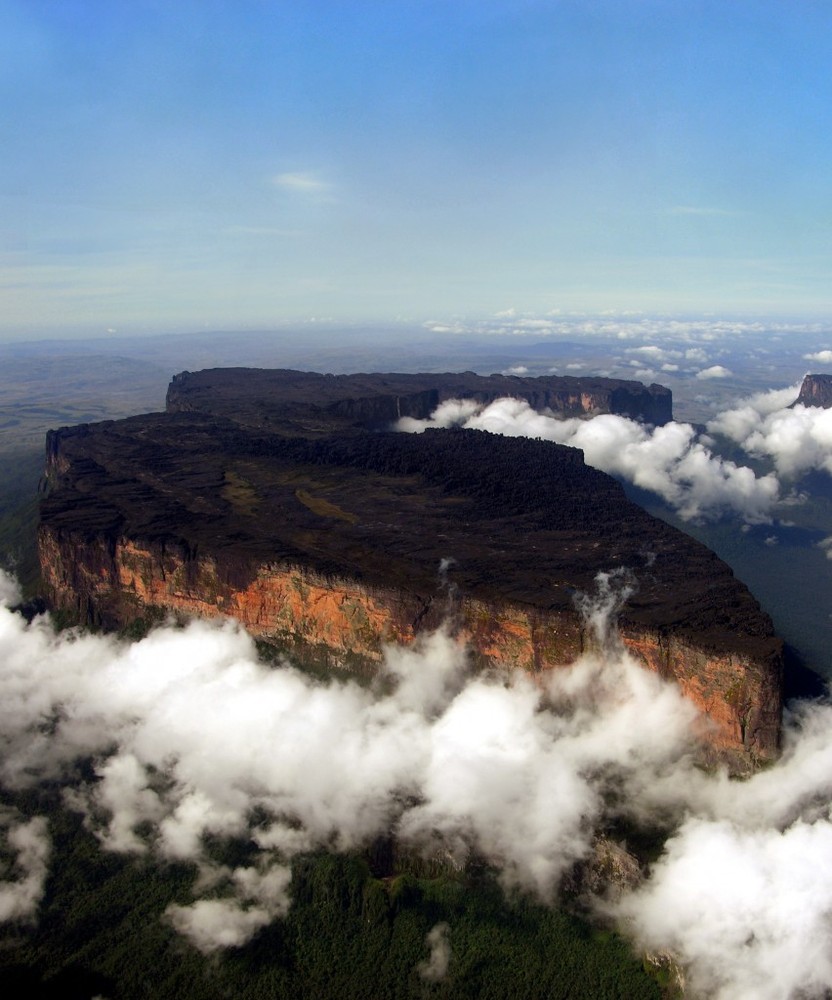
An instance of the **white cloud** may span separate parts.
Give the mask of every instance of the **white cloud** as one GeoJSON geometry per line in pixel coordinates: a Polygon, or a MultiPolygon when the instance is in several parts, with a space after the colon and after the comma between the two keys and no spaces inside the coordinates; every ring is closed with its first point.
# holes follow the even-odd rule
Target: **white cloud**
{"type": "Polygon", "coordinates": [[[51,851],[51,844],[45,817],[35,816],[27,821],[13,811],[5,808],[0,814],[0,829],[5,836],[8,846],[15,856],[12,879],[0,881],[0,923],[12,921],[19,922],[30,922],[34,920],[38,906],[43,896],[51,851]]]}
{"type": "Polygon", "coordinates": [[[416,967],[421,978],[429,982],[442,982],[446,977],[452,953],[449,938],[450,929],[447,923],[442,922],[434,926],[427,934],[425,943],[430,950],[429,958],[422,962],[416,967]]]}
{"type": "Polygon", "coordinates": [[[533,329],[549,330],[553,328],[554,324],[552,321],[543,319],[533,319],[529,318],[520,320],[517,325],[522,328],[533,329]]]}
{"type": "Polygon", "coordinates": [[[832,364],[832,350],[825,349],[827,350],[821,350],[817,352],[803,355],[804,360],[815,361],[822,364],[832,364]]]}
{"type": "Polygon", "coordinates": [[[696,373],[696,378],[702,380],[727,378],[731,376],[733,372],[721,365],[714,365],[696,373]]]}
{"type": "Polygon", "coordinates": [[[626,916],[635,935],[649,949],[669,950],[684,959],[693,994],[721,1000],[782,1000],[787,997],[826,995],[832,979],[828,931],[832,913],[832,825],[827,821],[794,823],[785,830],[742,829],[729,821],[690,819],[672,839],[644,888],[622,902],[618,913],[626,916]]]}
{"type": "Polygon", "coordinates": [[[502,399],[484,407],[471,401],[447,401],[437,408],[430,421],[400,420],[397,426],[404,431],[417,431],[429,426],[450,426],[455,424],[512,436],[537,437],[580,448],[589,465],[625,479],[660,496],[687,520],[718,516],[727,510],[737,513],[750,522],[767,521],[779,495],[779,485],[774,475],[756,476],[753,470],[719,458],[699,440],[692,425],[678,423],[652,428],[621,416],[604,414],[588,419],[575,418],[567,419],[535,412],[524,400],[502,399]]]}
{"type": "MultiPolygon", "coordinates": [[[[350,683],[319,684],[285,665],[270,668],[258,662],[252,640],[232,624],[194,623],[183,629],[163,628],[131,647],[106,637],[57,635],[44,618],[31,624],[0,607],[0,732],[3,740],[2,779],[5,786],[29,787],[48,775],[58,778],[79,755],[96,759],[97,778],[78,791],[106,848],[131,851],[140,840],[145,851],[169,854],[173,841],[159,836],[165,818],[178,817],[177,847],[203,867],[192,902],[170,906],[166,919],[204,953],[241,945],[289,907],[289,858],[320,845],[348,850],[394,828],[401,837],[464,859],[473,850],[502,869],[504,882],[549,898],[563,872],[589,853],[595,834],[617,818],[650,824],[659,815],[672,834],[641,886],[595,904],[644,947],[673,952],[694,992],[720,1000],[781,1000],[786,997],[822,995],[832,989],[832,705],[808,703],[786,718],[782,760],[740,783],[692,765],[694,711],[675,687],[639,667],[620,648],[610,617],[630,586],[623,574],[608,574],[585,609],[605,650],[541,677],[469,675],[464,648],[442,630],[412,648],[387,650],[386,666],[392,690],[382,695],[350,683]],[[235,831],[259,847],[248,867],[216,868],[202,852],[202,833],[235,831]],[[267,822],[250,827],[253,806],[267,822]]],[[[45,821],[6,814],[1,818],[16,861],[0,883],[0,916],[11,921],[31,918],[41,897],[49,852],[45,821]]],[[[451,960],[449,930],[438,924],[428,935],[421,975],[440,982],[451,960]]],[[[0,591],[13,590],[0,573],[0,591]]]]}
{"type": "Polygon", "coordinates": [[[656,362],[661,361],[669,357],[678,357],[680,352],[672,351],[653,345],[644,345],[637,348],[628,349],[627,354],[638,354],[646,358],[656,362]]]}
{"type": "Polygon", "coordinates": [[[823,551],[828,559],[832,560],[832,535],[826,537],[817,543],[818,547],[823,551]]]}
{"type": "Polygon", "coordinates": [[[780,476],[796,477],[814,469],[832,473],[832,410],[818,407],[792,406],[799,393],[799,386],[754,395],[735,408],[721,413],[708,424],[710,432],[724,435],[742,446],[751,456],[771,458],[780,476]]]}
{"type": "Polygon", "coordinates": [[[329,195],[333,189],[332,184],[322,178],[318,172],[287,172],[274,175],[271,179],[272,184],[285,191],[301,195],[312,196],[329,195]]]}
{"type": "MultiPolygon", "coordinates": [[[[203,952],[240,944],[288,907],[288,862],[296,851],[324,847],[350,851],[393,829],[414,849],[436,850],[464,861],[472,850],[500,866],[505,882],[550,899],[563,873],[591,850],[593,828],[606,809],[605,784],[641,766],[662,768],[691,747],[694,711],[673,686],[644,671],[618,648],[537,682],[525,673],[469,676],[466,648],[441,629],[413,647],[387,649],[384,668],[393,690],[381,696],[355,684],[319,684],[289,667],[259,664],[252,640],[235,625],[195,622],[182,629],[163,628],[131,647],[105,637],[56,635],[43,618],[28,627],[22,618],[0,607],[0,729],[4,744],[2,782],[17,788],[60,777],[79,756],[95,759],[95,780],[73,791],[72,805],[85,811],[104,848],[197,862],[205,870],[191,903],[170,907],[167,918],[203,952]],[[202,847],[208,836],[253,840],[260,849],[249,868],[214,871],[202,847]],[[256,830],[249,826],[255,805],[260,818],[256,830]]],[[[7,905],[7,920],[32,911],[42,887],[40,820],[19,841],[23,879],[3,885],[7,905]]],[[[601,634],[618,597],[608,584],[589,611],[601,634]]]]}

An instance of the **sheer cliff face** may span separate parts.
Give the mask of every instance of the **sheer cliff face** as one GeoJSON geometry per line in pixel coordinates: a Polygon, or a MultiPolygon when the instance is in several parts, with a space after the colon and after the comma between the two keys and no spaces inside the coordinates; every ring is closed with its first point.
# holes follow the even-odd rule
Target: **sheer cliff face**
{"type": "Polygon", "coordinates": [[[454,398],[472,399],[485,404],[506,396],[527,400],[534,409],[547,409],[570,416],[612,412],[659,426],[672,420],[672,394],[666,387],[625,380],[555,376],[524,378],[500,375],[480,376],[473,373],[426,375],[395,374],[373,375],[322,375],[314,372],[276,371],[244,369],[216,369],[193,373],[186,371],[174,377],[167,395],[168,412],[183,411],[209,413],[258,427],[266,423],[302,421],[307,432],[319,430],[322,416],[327,433],[335,426],[381,427],[403,416],[426,419],[442,401],[454,398]]]}
{"type": "Polygon", "coordinates": [[[765,615],[726,566],[704,547],[630,503],[614,480],[583,465],[581,452],[542,442],[495,437],[475,431],[436,431],[417,436],[379,433],[322,433],[319,411],[316,436],[297,435],[297,423],[312,419],[296,408],[292,436],[215,415],[183,411],[63,430],[49,436],[50,493],[43,502],[40,545],[43,574],[53,603],[85,620],[115,627],[167,611],[236,617],[253,633],[306,657],[359,670],[373,670],[385,642],[407,643],[451,614],[477,661],[535,671],[555,669],[574,660],[591,640],[572,604],[574,591],[591,591],[597,571],[627,567],[639,585],[622,612],[623,640],[647,666],[676,681],[708,718],[702,734],[710,746],[734,760],[771,757],[777,748],[781,703],[780,646],[765,615]],[[438,582],[438,566],[451,557],[455,598],[438,582]]]}
{"type": "MultiPolygon", "coordinates": [[[[301,658],[363,672],[372,671],[380,659],[383,643],[411,643],[422,630],[438,626],[450,611],[445,593],[430,598],[343,577],[325,576],[295,564],[264,564],[257,566],[252,580],[244,587],[233,585],[212,556],[189,557],[175,546],[121,539],[112,546],[100,539],[57,538],[47,527],[41,531],[41,555],[47,584],[55,604],[83,619],[121,627],[153,610],[209,617],[228,615],[240,621],[255,636],[276,643],[301,658]]],[[[776,752],[781,706],[777,652],[767,658],[735,652],[720,654],[664,630],[629,627],[623,630],[625,645],[643,664],[678,683],[684,693],[705,715],[701,736],[722,757],[736,763],[741,756],[764,759],[776,752]]],[[[503,668],[519,667],[534,672],[561,667],[575,660],[593,641],[576,613],[531,608],[504,601],[485,601],[462,596],[452,609],[454,620],[475,659],[503,668]]]]}
{"type": "Polygon", "coordinates": [[[798,398],[793,405],[798,405],[826,408],[832,407],[832,375],[826,374],[809,374],[804,377],[798,398]]]}

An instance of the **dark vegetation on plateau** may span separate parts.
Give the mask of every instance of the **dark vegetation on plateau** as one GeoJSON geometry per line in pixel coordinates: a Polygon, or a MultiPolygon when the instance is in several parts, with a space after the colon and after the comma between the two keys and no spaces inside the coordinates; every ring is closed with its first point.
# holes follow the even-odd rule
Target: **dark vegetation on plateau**
{"type": "Polygon", "coordinates": [[[245,586],[263,561],[287,561],[428,598],[435,593],[437,568],[442,558],[454,557],[454,581],[463,593],[488,601],[509,601],[535,608],[572,610],[574,591],[590,591],[597,572],[624,565],[636,571],[640,585],[624,612],[624,622],[691,638],[701,647],[769,656],[778,647],[770,621],[732,571],[707,548],[631,503],[616,480],[585,465],[580,452],[548,442],[498,436],[476,431],[429,431],[421,435],[368,431],[285,435],[275,428],[249,426],[200,412],[182,411],[64,429],[50,436],[53,488],[42,507],[42,524],[56,539],[126,537],[179,548],[185,555],[210,554],[235,586],[245,586]]]}

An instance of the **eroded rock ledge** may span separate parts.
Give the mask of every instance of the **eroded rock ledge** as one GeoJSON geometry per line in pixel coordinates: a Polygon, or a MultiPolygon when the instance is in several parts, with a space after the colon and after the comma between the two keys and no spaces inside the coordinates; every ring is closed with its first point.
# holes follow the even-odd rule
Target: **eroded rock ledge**
{"type": "MultiPolygon", "coordinates": [[[[675,682],[710,717],[709,745],[736,763],[776,754],[781,712],[782,653],[770,621],[729,568],[708,549],[631,503],[614,479],[586,466],[580,451],[545,442],[500,437],[474,431],[430,431],[418,436],[358,430],[346,401],[330,419],[316,396],[306,409],[290,391],[291,417],[258,420],[255,390],[240,398],[241,417],[232,420],[234,393],[240,396],[246,375],[208,373],[218,401],[212,412],[211,391],[203,384],[200,408],[185,409],[174,398],[172,412],[59,430],[48,438],[49,495],[43,500],[40,545],[43,573],[52,603],[86,620],[117,628],[155,609],[207,615],[231,614],[256,635],[354,669],[372,669],[386,641],[410,642],[419,631],[437,626],[448,611],[448,594],[436,576],[441,560],[453,559],[450,578],[457,590],[453,611],[475,654],[485,662],[545,671],[573,661],[591,641],[574,607],[574,591],[591,591],[596,573],[626,566],[639,582],[620,617],[624,641],[647,665],[675,682]]],[[[275,400],[272,416],[290,404],[275,400]]],[[[271,394],[280,382],[270,373],[271,394]]]]}

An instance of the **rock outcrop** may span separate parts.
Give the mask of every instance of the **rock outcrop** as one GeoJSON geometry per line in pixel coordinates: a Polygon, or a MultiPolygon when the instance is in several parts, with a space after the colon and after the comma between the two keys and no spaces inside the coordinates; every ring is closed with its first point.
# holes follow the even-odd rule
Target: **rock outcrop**
{"type": "Polygon", "coordinates": [[[184,407],[181,375],[171,387],[171,412],[53,431],[48,437],[48,494],[43,501],[40,540],[42,571],[51,602],[85,621],[115,627],[168,611],[237,617],[252,633],[304,656],[356,670],[372,670],[385,642],[407,642],[451,615],[480,662],[542,672],[571,662],[594,641],[575,606],[575,593],[592,591],[597,572],[621,568],[638,582],[619,619],[624,642],[647,666],[674,681],[705,712],[708,745],[738,764],[777,753],[781,706],[781,643],[749,592],[710,550],[630,502],[614,479],[585,465],[580,451],[549,443],[453,429],[414,435],[356,430],[353,407],[319,395],[305,411],[299,398],[272,401],[272,409],[258,421],[255,390],[240,398],[240,419],[232,419],[234,394],[247,379],[236,372],[226,378],[211,372],[201,384],[199,407],[184,407]],[[440,564],[449,566],[449,587],[437,578],[440,564]],[[217,386],[213,404],[206,384],[217,386]],[[276,422],[281,408],[292,416],[276,422]]]}
{"type": "Polygon", "coordinates": [[[826,408],[832,407],[832,375],[826,374],[807,374],[804,378],[798,397],[793,406],[799,405],[826,408]]]}

